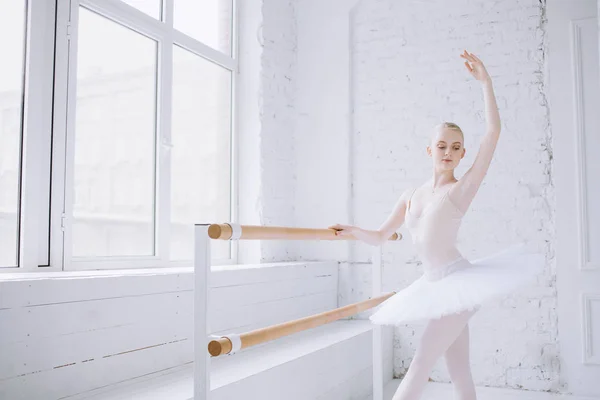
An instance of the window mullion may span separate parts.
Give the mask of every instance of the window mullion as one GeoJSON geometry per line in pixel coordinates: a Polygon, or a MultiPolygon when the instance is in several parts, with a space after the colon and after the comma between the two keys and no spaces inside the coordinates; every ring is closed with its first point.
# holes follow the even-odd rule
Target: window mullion
{"type": "Polygon", "coordinates": [[[174,24],[174,0],[163,0],[163,21],[168,31],[172,31],[174,24]]]}
{"type": "Polygon", "coordinates": [[[221,52],[199,41],[174,29],[173,33],[174,37],[174,41],[179,46],[193,53],[211,61],[220,66],[233,71],[236,70],[236,61],[232,57],[221,52]]]}
{"type": "MultiPolygon", "coordinates": [[[[173,39],[170,31],[159,43],[158,109],[157,118],[157,155],[156,204],[156,217],[157,225],[156,240],[159,259],[166,266],[170,259],[171,193],[171,152],[172,144],[171,133],[172,107],[173,57],[173,39]]],[[[167,15],[172,15],[168,10],[169,6],[167,4],[167,15]]]]}
{"type": "Polygon", "coordinates": [[[69,59],[70,37],[71,31],[69,26],[70,16],[70,2],[65,0],[58,0],[56,12],[55,49],[54,74],[54,94],[52,134],[52,171],[51,202],[50,263],[53,268],[62,270],[64,263],[63,250],[65,246],[64,224],[65,202],[65,182],[67,158],[66,144],[67,119],[69,76],[69,59]]]}
{"type": "Polygon", "coordinates": [[[23,133],[22,194],[21,198],[20,265],[24,270],[33,270],[39,265],[45,266],[49,264],[50,194],[50,173],[51,143],[53,51],[54,22],[55,4],[51,2],[34,2],[30,1],[28,5],[26,58],[25,71],[26,81],[24,94],[23,133]]]}
{"type": "MultiPolygon", "coordinates": [[[[239,86],[239,36],[239,19],[239,4],[237,0],[232,0],[233,13],[232,14],[233,19],[232,26],[232,55],[234,62],[234,69],[232,73],[232,89],[231,132],[231,162],[230,166],[231,170],[231,221],[239,221],[239,204],[240,200],[239,187],[239,171],[240,149],[238,144],[239,108],[239,103],[240,96],[238,96],[239,86]]],[[[239,241],[233,241],[230,248],[230,255],[232,262],[237,264],[239,259],[239,241]]]]}
{"type": "Polygon", "coordinates": [[[165,24],[146,14],[118,0],[79,0],[80,5],[86,8],[112,20],[124,26],[126,26],[155,40],[159,40],[164,37],[168,29],[165,24]]]}
{"type": "Polygon", "coordinates": [[[72,259],[72,222],[74,194],[75,130],[77,76],[78,28],[79,6],[77,1],[59,1],[60,5],[57,24],[57,70],[61,74],[56,76],[56,89],[61,91],[55,102],[55,122],[56,144],[54,148],[57,152],[55,158],[58,164],[62,164],[54,177],[60,182],[60,188],[53,192],[57,199],[60,199],[62,207],[55,207],[53,218],[54,226],[53,233],[63,237],[62,248],[52,247],[57,252],[56,257],[60,258],[62,269],[71,269],[72,259]]]}

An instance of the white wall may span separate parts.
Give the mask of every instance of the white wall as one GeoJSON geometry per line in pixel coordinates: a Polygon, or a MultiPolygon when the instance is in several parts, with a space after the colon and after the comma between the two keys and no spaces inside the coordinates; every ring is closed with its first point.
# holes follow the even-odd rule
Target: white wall
{"type": "MultiPolygon", "coordinates": [[[[462,0],[457,2],[379,1],[364,0],[348,11],[335,1],[318,4],[310,0],[297,2],[297,123],[294,149],[296,155],[295,220],[298,225],[317,225],[321,222],[353,222],[365,228],[376,229],[387,216],[402,190],[429,179],[431,168],[424,149],[434,124],[446,120],[458,123],[466,133],[467,155],[457,173],[459,177],[472,162],[484,131],[483,104],[480,86],[469,77],[458,55],[466,48],[483,58],[493,78],[504,129],[492,167],[463,224],[459,246],[467,257],[483,256],[516,242],[524,241],[548,256],[547,269],[532,289],[486,307],[472,319],[472,360],[475,381],[480,385],[519,387],[535,390],[558,390],[559,356],[553,252],[553,220],[552,155],[545,85],[545,14],[540,1],[483,2],[462,0]],[[349,109],[341,105],[350,100],[349,109]]],[[[332,246],[329,254],[326,247],[309,244],[299,248],[298,257],[335,257],[344,262],[340,270],[340,304],[369,298],[371,247],[359,244],[349,248],[332,246]]],[[[402,289],[421,274],[420,264],[408,236],[405,242],[386,245],[385,290],[402,289]]],[[[396,330],[395,353],[395,375],[404,375],[423,327],[412,326],[396,330]]],[[[433,380],[450,381],[441,361],[432,375],[433,380]]]]}
{"type": "MultiPolygon", "coordinates": [[[[260,113],[262,126],[261,133],[260,166],[262,176],[261,219],[263,225],[295,226],[294,197],[296,182],[296,160],[294,151],[296,78],[296,38],[295,1],[265,0],[262,5],[263,19],[262,35],[263,49],[261,60],[261,106],[260,113]]],[[[296,259],[293,242],[265,241],[262,245],[262,259],[266,261],[296,259]]]]}
{"type": "MultiPolygon", "coordinates": [[[[237,145],[238,153],[237,157],[239,166],[237,201],[239,213],[237,218],[240,223],[251,225],[260,225],[260,180],[261,174],[259,161],[261,141],[260,102],[260,76],[262,48],[260,44],[260,29],[262,22],[261,0],[246,0],[238,3],[239,29],[239,48],[238,52],[239,62],[239,71],[236,89],[237,98],[236,102],[237,112],[236,130],[238,139],[237,145]]],[[[260,251],[260,242],[255,241],[239,242],[239,263],[246,263],[259,262],[261,258],[260,251]]]]}
{"type": "MultiPolygon", "coordinates": [[[[127,274],[111,271],[41,274],[0,275],[0,399],[22,400],[57,399],[188,364],[193,361],[193,271],[189,268],[138,271],[127,274]]],[[[214,267],[211,276],[209,328],[216,335],[232,332],[244,332],[330,310],[337,306],[337,262],[256,265],[243,267],[214,267]]]]}
{"type": "MultiPolygon", "coordinates": [[[[240,70],[238,78],[238,128],[239,146],[238,150],[239,170],[239,215],[237,219],[241,224],[277,226],[295,226],[296,156],[294,149],[296,114],[296,53],[297,39],[296,32],[295,1],[253,0],[239,3],[239,54],[240,70]]],[[[250,262],[294,260],[298,258],[292,242],[265,241],[240,243],[240,262],[250,262]]]]}
{"type": "MultiPolygon", "coordinates": [[[[298,1],[297,10],[298,49],[297,62],[297,119],[295,143],[297,187],[295,201],[296,220],[300,226],[320,228],[336,223],[351,223],[351,187],[352,165],[350,149],[351,138],[350,67],[350,55],[349,50],[350,26],[349,13],[356,1],[334,0],[323,3],[315,0],[298,1]]],[[[303,242],[299,244],[298,256],[303,259],[332,259],[343,261],[348,259],[350,242],[303,242]]]]}

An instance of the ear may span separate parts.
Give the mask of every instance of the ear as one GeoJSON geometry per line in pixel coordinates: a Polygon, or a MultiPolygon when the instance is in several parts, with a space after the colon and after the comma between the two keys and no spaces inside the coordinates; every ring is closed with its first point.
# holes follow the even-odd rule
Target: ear
{"type": "Polygon", "coordinates": [[[427,146],[426,150],[428,155],[429,155],[431,158],[432,154],[430,146],[427,146]]]}
{"type": "Polygon", "coordinates": [[[463,148],[463,153],[461,157],[461,159],[464,158],[464,157],[466,153],[466,148],[463,148]]]}

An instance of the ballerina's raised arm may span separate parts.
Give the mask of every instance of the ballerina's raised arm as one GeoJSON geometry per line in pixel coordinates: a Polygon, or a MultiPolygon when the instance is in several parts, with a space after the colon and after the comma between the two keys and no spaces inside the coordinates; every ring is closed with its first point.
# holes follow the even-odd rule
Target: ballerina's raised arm
{"type": "Polygon", "coordinates": [[[494,154],[500,134],[501,128],[500,118],[491,79],[482,61],[475,55],[466,51],[460,56],[465,59],[465,66],[473,77],[481,82],[484,96],[486,123],[486,133],[481,142],[479,150],[473,164],[467,171],[450,190],[449,196],[453,202],[461,211],[465,212],[475,196],[488,170],[494,154]]]}
{"type": "MultiPolygon", "coordinates": [[[[449,189],[448,196],[454,205],[465,213],[476,194],[489,168],[499,137],[501,128],[499,115],[491,79],[482,61],[475,55],[466,51],[460,56],[465,59],[465,65],[467,69],[474,78],[481,82],[483,88],[487,126],[487,132],[482,141],[477,155],[472,165],[464,175],[449,189]]],[[[387,219],[377,230],[367,230],[355,226],[336,224],[328,228],[336,230],[337,235],[343,236],[352,235],[358,239],[373,245],[380,245],[405,222],[405,215],[413,189],[406,189],[401,195],[387,219]]]]}

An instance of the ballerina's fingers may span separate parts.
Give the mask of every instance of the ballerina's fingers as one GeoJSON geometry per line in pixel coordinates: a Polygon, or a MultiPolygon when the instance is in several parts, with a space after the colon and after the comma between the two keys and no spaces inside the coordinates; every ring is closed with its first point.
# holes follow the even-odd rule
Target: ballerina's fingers
{"type": "Polygon", "coordinates": [[[348,226],[339,224],[335,224],[328,227],[328,229],[330,229],[339,230],[348,228],[348,226]]]}
{"type": "Polygon", "coordinates": [[[465,50],[463,54],[461,54],[461,57],[464,58],[474,64],[480,61],[473,56],[473,55],[469,53],[465,50]]]}
{"type": "Polygon", "coordinates": [[[331,229],[335,230],[335,235],[338,236],[346,236],[351,234],[350,229],[351,231],[352,227],[347,225],[335,224],[336,225],[329,226],[328,229],[331,229]]]}
{"type": "Polygon", "coordinates": [[[349,230],[347,229],[336,229],[335,231],[335,235],[338,236],[347,236],[351,234],[349,230]]]}
{"type": "Polygon", "coordinates": [[[477,57],[477,56],[472,53],[470,55],[478,62],[482,64],[484,63],[477,57]]]}

